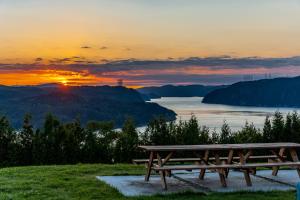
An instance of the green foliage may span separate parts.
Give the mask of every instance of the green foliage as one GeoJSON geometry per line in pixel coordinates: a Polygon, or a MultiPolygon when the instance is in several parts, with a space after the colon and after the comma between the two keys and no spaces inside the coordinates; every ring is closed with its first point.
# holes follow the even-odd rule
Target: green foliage
{"type": "Polygon", "coordinates": [[[234,143],[258,143],[263,141],[263,138],[261,132],[257,129],[255,127],[252,122],[250,125],[248,122],[246,122],[244,128],[243,126],[242,130],[237,132],[234,136],[234,143]]]}
{"type": "Polygon", "coordinates": [[[25,165],[31,164],[33,160],[32,151],[33,153],[33,138],[34,134],[33,127],[31,124],[31,116],[28,114],[26,114],[24,118],[23,128],[18,136],[19,143],[18,147],[19,147],[18,155],[20,164],[25,165]]]}
{"type": "Polygon", "coordinates": [[[271,122],[269,116],[267,116],[265,120],[265,121],[263,129],[263,140],[264,142],[268,142],[272,141],[272,127],[271,122]]]}
{"type": "Polygon", "coordinates": [[[118,162],[131,162],[132,158],[137,157],[138,151],[138,144],[139,142],[138,133],[136,130],[133,120],[130,118],[125,121],[122,130],[118,138],[115,149],[115,161],[118,162]]]}
{"type": "Polygon", "coordinates": [[[223,144],[233,143],[232,132],[229,126],[225,120],[221,128],[221,131],[219,141],[218,143],[223,144]]]}
{"type": "Polygon", "coordinates": [[[9,122],[6,117],[2,116],[0,116],[0,164],[1,166],[14,165],[16,160],[17,160],[16,155],[16,142],[15,144],[16,138],[16,134],[14,134],[12,127],[11,127],[9,122]]]}
{"type": "Polygon", "coordinates": [[[116,163],[123,162],[128,163],[134,158],[145,157],[144,153],[139,151],[138,146],[140,144],[154,145],[195,144],[212,144],[275,142],[296,142],[300,143],[300,118],[296,112],[289,114],[285,117],[279,112],[276,112],[272,118],[266,117],[264,126],[262,131],[258,129],[251,123],[246,122],[243,129],[233,132],[225,120],[220,132],[214,130],[210,131],[206,126],[200,126],[198,121],[194,115],[187,121],[178,120],[178,122],[168,121],[162,117],[154,118],[147,126],[145,131],[141,133],[136,130],[136,126],[131,118],[127,118],[121,131],[115,130],[113,122],[105,122],[91,121],[83,128],[78,118],[69,123],[63,123],[54,116],[50,114],[46,115],[43,128],[35,130],[31,123],[31,115],[25,115],[22,129],[18,130],[13,129],[6,117],[0,117],[0,166],[27,165],[63,164],[84,163],[116,163]]]}
{"type": "Polygon", "coordinates": [[[167,122],[167,120],[162,117],[158,117],[150,121],[142,137],[143,138],[143,142],[144,144],[161,145],[166,145],[175,144],[175,137],[174,126],[173,122],[167,122]]]}

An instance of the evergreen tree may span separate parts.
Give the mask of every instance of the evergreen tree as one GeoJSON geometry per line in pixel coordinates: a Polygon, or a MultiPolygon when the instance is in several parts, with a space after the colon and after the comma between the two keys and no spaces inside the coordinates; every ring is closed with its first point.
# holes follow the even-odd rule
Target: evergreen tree
{"type": "Polygon", "coordinates": [[[295,110],[292,114],[291,118],[292,118],[291,130],[291,134],[290,139],[292,142],[296,142],[299,143],[300,141],[300,120],[299,116],[295,110]]]}
{"type": "Polygon", "coordinates": [[[283,116],[280,112],[276,111],[273,118],[272,123],[272,140],[273,142],[277,142],[284,141],[285,140],[284,129],[284,120],[283,116]]]}
{"type": "Polygon", "coordinates": [[[263,138],[264,142],[270,142],[274,141],[274,139],[272,133],[272,128],[271,121],[268,115],[265,120],[265,121],[263,129],[263,138]]]}
{"type": "Polygon", "coordinates": [[[66,162],[65,144],[66,140],[66,134],[64,128],[64,127],[56,117],[51,114],[48,114],[45,119],[44,128],[43,132],[37,132],[36,137],[38,138],[37,145],[40,145],[36,147],[36,148],[41,150],[40,155],[40,159],[41,159],[43,163],[52,164],[61,164],[66,162]]]}
{"type": "Polygon", "coordinates": [[[114,128],[114,123],[112,122],[102,122],[92,121],[87,124],[85,133],[85,137],[84,139],[82,153],[83,151],[83,160],[90,163],[100,162],[105,163],[111,163],[113,159],[114,147],[115,140],[117,139],[117,135],[115,131],[113,130],[114,128]]]}
{"type": "Polygon", "coordinates": [[[214,129],[211,134],[210,141],[210,143],[214,144],[218,144],[220,140],[220,137],[216,130],[217,129],[214,129]]]}
{"type": "Polygon", "coordinates": [[[184,122],[180,121],[177,125],[176,132],[176,144],[188,145],[199,144],[200,142],[200,128],[198,122],[198,121],[194,115],[192,115],[192,116],[188,122],[184,122]]]}
{"type": "Polygon", "coordinates": [[[22,129],[19,135],[20,146],[19,153],[19,158],[20,164],[25,165],[27,165],[32,164],[33,160],[32,151],[33,153],[33,136],[34,134],[33,127],[31,124],[31,119],[32,119],[31,115],[27,114],[26,114],[24,118],[24,121],[22,129]]]}
{"type": "Polygon", "coordinates": [[[64,129],[66,132],[66,138],[64,146],[65,150],[66,161],[69,163],[77,163],[81,160],[82,156],[81,152],[82,153],[81,149],[82,149],[84,144],[83,143],[85,135],[84,130],[81,126],[81,124],[78,118],[74,121],[74,122],[66,124],[64,129]]]}
{"type": "Polygon", "coordinates": [[[136,158],[138,149],[137,149],[139,141],[138,140],[138,133],[135,128],[135,126],[133,120],[129,118],[129,119],[126,120],[124,124],[115,148],[115,161],[118,162],[131,162],[133,158],[136,158]]]}
{"type": "Polygon", "coordinates": [[[221,144],[226,144],[234,142],[232,140],[232,133],[230,128],[226,121],[225,120],[221,128],[221,132],[219,140],[220,145],[221,144]]]}
{"type": "Polygon", "coordinates": [[[292,142],[293,140],[292,122],[292,117],[290,113],[288,113],[286,117],[286,120],[285,121],[283,135],[284,133],[285,137],[283,136],[281,141],[284,142],[292,142]]]}
{"type": "Polygon", "coordinates": [[[144,142],[148,144],[157,145],[168,145],[175,144],[175,133],[171,132],[169,132],[169,126],[167,121],[163,117],[159,117],[152,120],[148,124],[143,137],[145,141],[144,142]]]}
{"type": "Polygon", "coordinates": [[[259,130],[255,128],[254,124],[253,123],[249,124],[250,123],[246,122],[244,128],[243,126],[242,130],[237,132],[234,136],[234,142],[237,143],[257,143],[262,141],[262,136],[259,130]]]}
{"type": "Polygon", "coordinates": [[[0,119],[0,164],[1,166],[5,166],[14,165],[16,161],[16,153],[15,134],[7,118],[3,116],[1,116],[0,119]]]}
{"type": "Polygon", "coordinates": [[[205,126],[202,126],[199,131],[199,143],[197,144],[207,144],[212,143],[210,137],[210,135],[209,128],[205,126]]]}

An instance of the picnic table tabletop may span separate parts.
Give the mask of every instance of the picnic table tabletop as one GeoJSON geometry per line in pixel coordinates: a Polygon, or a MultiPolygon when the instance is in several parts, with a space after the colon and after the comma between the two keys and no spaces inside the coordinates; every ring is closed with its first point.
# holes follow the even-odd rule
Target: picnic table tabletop
{"type": "Polygon", "coordinates": [[[142,145],[138,147],[146,151],[179,151],[208,150],[227,150],[248,149],[268,149],[289,148],[300,148],[300,144],[296,143],[292,143],[288,142],[289,143],[253,143],[233,144],[215,144],[195,145],[142,145]]]}

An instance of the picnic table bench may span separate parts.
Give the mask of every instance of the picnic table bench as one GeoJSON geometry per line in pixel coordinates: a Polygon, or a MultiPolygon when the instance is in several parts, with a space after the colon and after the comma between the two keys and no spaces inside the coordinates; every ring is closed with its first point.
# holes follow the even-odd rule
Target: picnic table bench
{"type": "Polygon", "coordinates": [[[300,144],[294,143],[249,143],[247,144],[223,144],[201,145],[162,145],[140,146],[138,147],[150,153],[149,154],[149,159],[133,160],[137,163],[146,163],[147,171],[145,177],[145,181],[149,181],[151,173],[151,171],[155,171],[159,172],[161,178],[161,182],[164,189],[167,189],[167,185],[165,176],[175,170],[200,170],[199,178],[203,180],[206,170],[215,170],[218,172],[222,186],[227,187],[226,179],[228,176],[230,169],[237,169],[243,172],[247,186],[251,186],[252,184],[250,176],[251,171],[255,172],[257,167],[273,167],[272,175],[276,176],[280,167],[284,166],[294,168],[297,170],[299,176],[300,178],[300,164],[296,149],[300,148],[300,144]],[[182,152],[191,152],[197,157],[193,158],[174,158],[175,154],[179,152],[182,156],[182,152]],[[266,155],[252,155],[259,150],[266,155]],[[268,159],[268,162],[257,162],[256,159],[268,159]],[[286,152],[290,155],[291,160],[287,160],[286,152]],[[182,162],[195,162],[191,164],[182,164],[182,162]],[[219,156],[225,154],[228,156],[219,156]]]}

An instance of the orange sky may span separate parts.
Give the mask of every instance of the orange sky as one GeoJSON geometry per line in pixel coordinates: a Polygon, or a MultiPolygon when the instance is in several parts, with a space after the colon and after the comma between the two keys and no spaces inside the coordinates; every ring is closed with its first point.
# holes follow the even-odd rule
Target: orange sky
{"type": "Polygon", "coordinates": [[[121,73],[123,73],[123,78],[128,85],[135,87],[144,83],[159,84],[173,82],[168,80],[159,80],[154,77],[143,80],[131,79],[127,77],[135,77],[153,74],[169,75],[180,74],[193,75],[224,75],[276,73],[279,71],[264,68],[260,66],[256,69],[223,69],[215,70],[190,66],[178,69],[170,68],[156,70],[150,69],[119,71],[102,75],[90,73],[89,69],[83,70],[68,70],[52,68],[53,64],[66,65],[75,63],[84,65],[88,63],[103,63],[116,60],[133,58],[143,60],[150,60],[176,58],[219,56],[226,55],[236,57],[247,57],[251,56],[268,57],[290,57],[300,55],[300,2],[296,0],[254,0],[250,1],[238,0],[219,1],[215,0],[155,0],[151,1],[121,0],[110,1],[104,0],[43,0],[39,1],[31,0],[1,0],[0,5],[0,84],[17,85],[37,84],[49,82],[58,82],[76,85],[87,84],[99,85],[104,84],[115,84],[118,78],[122,78],[121,73]],[[37,62],[48,67],[39,69],[17,70],[13,68],[9,70],[1,70],[1,64],[14,64],[19,63],[29,65],[37,62]]]}

